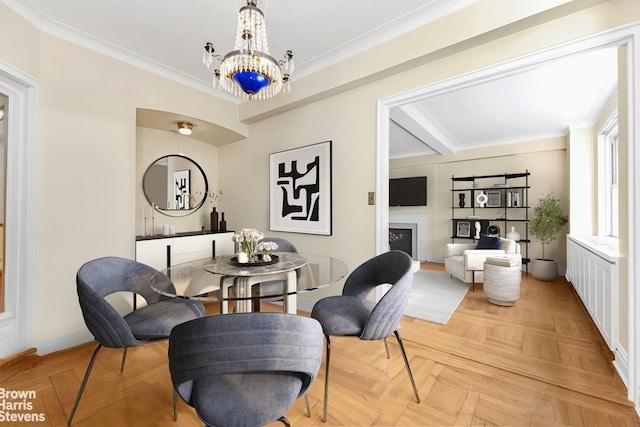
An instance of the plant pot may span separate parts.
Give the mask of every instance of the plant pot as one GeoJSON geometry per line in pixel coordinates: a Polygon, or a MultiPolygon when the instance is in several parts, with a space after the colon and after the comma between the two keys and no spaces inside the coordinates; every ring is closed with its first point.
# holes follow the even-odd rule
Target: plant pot
{"type": "Polygon", "coordinates": [[[558,275],[557,264],[555,260],[552,260],[537,258],[533,260],[531,273],[533,277],[540,280],[549,281],[553,281],[558,275]]]}

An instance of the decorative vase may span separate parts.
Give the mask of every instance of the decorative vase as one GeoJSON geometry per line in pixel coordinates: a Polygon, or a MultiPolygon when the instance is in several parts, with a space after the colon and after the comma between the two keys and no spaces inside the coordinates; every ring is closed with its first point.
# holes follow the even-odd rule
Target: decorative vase
{"type": "Polygon", "coordinates": [[[219,222],[218,221],[218,213],[216,209],[216,207],[213,207],[211,214],[210,212],[210,217],[211,231],[218,231],[218,226],[219,222]]]}
{"type": "Polygon", "coordinates": [[[459,193],[459,206],[460,208],[464,208],[465,206],[465,194],[463,193],[459,193]]]}
{"type": "Polygon", "coordinates": [[[478,204],[478,205],[480,208],[484,208],[488,200],[488,196],[485,194],[483,190],[476,196],[476,201],[478,204]]]}
{"type": "Polygon", "coordinates": [[[520,239],[520,234],[516,231],[514,226],[512,226],[510,232],[509,231],[506,235],[506,238],[516,241],[519,241],[520,239]]]}
{"type": "Polygon", "coordinates": [[[226,231],[227,227],[227,224],[225,218],[225,214],[223,211],[221,214],[221,219],[219,223],[219,230],[222,231],[226,231]]]}

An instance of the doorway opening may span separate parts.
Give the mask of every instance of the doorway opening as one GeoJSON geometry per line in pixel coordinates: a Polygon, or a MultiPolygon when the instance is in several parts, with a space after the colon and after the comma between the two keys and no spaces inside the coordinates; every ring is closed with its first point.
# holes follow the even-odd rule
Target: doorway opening
{"type": "Polygon", "coordinates": [[[640,67],[640,26],[635,25],[611,31],[529,55],[402,93],[378,100],[377,109],[377,144],[376,189],[378,203],[376,207],[376,254],[388,251],[389,215],[388,199],[389,163],[389,138],[391,109],[405,105],[443,93],[523,71],[541,64],[578,54],[608,47],[617,47],[626,51],[626,60],[617,65],[626,72],[626,93],[620,95],[620,99],[627,100],[628,122],[625,131],[628,138],[628,158],[626,159],[629,172],[627,195],[629,218],[628,230],[629,230],[627,254],[629,267],[626,272],[626,285],[628,298],[618,304],[628,304],[626,324],[628,342],[626,347],[628,364],[620,367],[622,376],[627,379],[628,398],[637,403],[640,395],[636,385],[640,383],[640,340],[635,339],[640,326],[640,318],[637,314],[640,310],[640,294],[633,285],[639,281],[640,271],[634,267],[640,263],[640,218],[637,214],[640,210],[640,198],[636,197],[640,182],[640,151],[637,147],[640,117],[637,113],[640,109],[640,83],[637,72],[640,67]]]}

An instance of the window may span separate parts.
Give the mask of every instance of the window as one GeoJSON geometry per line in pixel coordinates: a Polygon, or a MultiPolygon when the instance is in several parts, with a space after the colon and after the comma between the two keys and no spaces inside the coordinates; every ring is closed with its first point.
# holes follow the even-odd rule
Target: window
{"type": "Polygon", "coordinates": [[[614,237],[619,237],[619,211],[618,207],[619,201],[618,176],[619,171],[618,142],[618,122],[616,114],[604,127],[600,134],[599,140],[600,148],[600,158],[599,162],[600,168],[599,188],[603,197],[601,200],[599,212],[600,217],[599,224],[599,234],[614,237]]]}

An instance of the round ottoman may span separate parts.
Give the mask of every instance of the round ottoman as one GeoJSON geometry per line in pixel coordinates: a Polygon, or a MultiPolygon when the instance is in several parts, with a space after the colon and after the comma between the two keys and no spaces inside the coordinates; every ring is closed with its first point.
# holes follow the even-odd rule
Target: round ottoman
{"type": "Polygon", "coordinates": [[[520,255],[509,255],[511,256],[489,257],[485,260],[483,273],[484,277],[483,290],[489,301],[494,304],[504,306],[513,306],[520,297],[521,269],[521,259],[520,255]]]}

